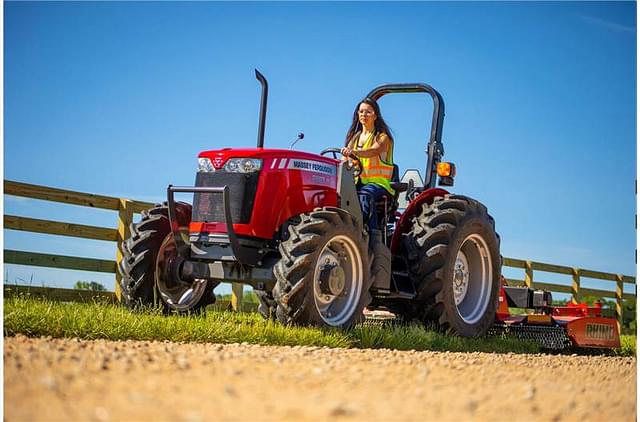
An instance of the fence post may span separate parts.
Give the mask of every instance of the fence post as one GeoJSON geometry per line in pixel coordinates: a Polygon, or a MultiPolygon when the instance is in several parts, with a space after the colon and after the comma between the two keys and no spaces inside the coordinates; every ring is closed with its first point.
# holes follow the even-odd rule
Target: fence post
{"type": "Polygon", "coordinates": [[[616,277],[616,318],[618,322],[618,328],[620,334],[623,326],[623,276],[619,273],[616,277]]]}
{"type": "Polygon", "coordinates": [[[532,262],[528,260],[525,263],[525,283],[526,287],[532,288],[533,282],[533,273],[532,262]]]}
{"type": "Polygon", "coordinates": [[[573,282],[572,283],[572,303],[576,304],[579,302],[580,298],[580,270],[577,268],[573,268],[572,271],[573,282]]]}
{"type": "Polygon", "coordinates": [[[232,283],[232,288],[231,305],[234,311],[240,312],[242,307],[243,291],[243,283],[232,283]]]}
{"type": "MultiPolygon", "coordinates": [[[[116,266],[119,266],[121,259],[122,261],[123,255],[121,249],[122,242],[130,236],[130,225],[133,220],[133,210],[132,201],[120,198],[119,200],[118,213],[117,245],[116,256],[116,266]]],[[[114,290],[116,298],[119,302],[121,299],[121,289],[120,285],[121,277],[119,271],[116,270],[116,280],[114,290]]]]}

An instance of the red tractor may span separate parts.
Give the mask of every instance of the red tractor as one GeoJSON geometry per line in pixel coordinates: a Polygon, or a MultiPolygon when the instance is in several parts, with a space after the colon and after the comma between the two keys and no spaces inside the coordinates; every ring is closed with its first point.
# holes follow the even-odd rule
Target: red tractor
{"type": "Polygon", "coordinates": [[[433,101],[432,125],[428,142],[425,179],[400,183],[396,169],[393,184],[396,195],[383,198],[377,205],[381,232],[367,233],[353,177],[361,170],[357,156],[343,162],[337,149],[324,150],[320,155],[297,151],[263,148],[268,87],[265,78],[256,70],[256,78],[263,84],[257,148],[212,150],[199,153],[195,187],[168,186],[168,203],[143,212],[140,222],[131,226],[131,237],[122,244],[124,257],[118,267],[122,278],[122,300],[129,306],[159,303],[169,312],[194,312],[215,301],[213,290],[221,281],[251,284],[260,301],[259,313],[284,323],[348,328],[361,321],[364,310],[388,310],[405,319],[432,323],[463,336],[481,336],[494,324],[501,283],[501,256],[493,219],[481,203],[469,197],[451,194],[435,185],[452,186],[456,166],[441,161],[444,153],[441,141],[445,102],[436,90],[425,84],[387,84],[373,89],[367,96],[376,100],[391,93],[426,93],[433,101]],[[193,205],[175,201],[174,195],[181,192],[194,193],[193,205]],[[398,212],[401,195],[407,204],[402,213],[398,212]]]}

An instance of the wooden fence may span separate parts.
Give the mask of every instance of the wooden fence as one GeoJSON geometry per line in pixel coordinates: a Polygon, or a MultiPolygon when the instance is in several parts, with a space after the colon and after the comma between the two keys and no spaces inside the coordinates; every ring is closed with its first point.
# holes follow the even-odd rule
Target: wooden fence
{"type": "MultiPolygon", "coordinates": [[[[117,229],[29,218],[4,214],[4,228],[8,229],[81,238],[116,242],[115,252],[116,260],[109,260],[72,256],[59,255],[4,249],[4,263],[39,266],[96,272],[115,273],[114,293],[118,300],[120,296],[120,276],[117,270],[117,265],[122,258],[121,242],[130,236],[129,228],[135,214],[154,206],[153,203],[66,190],[12,181],[4,180],[4,194],[9,195],[109,210],[117,211],[117,229]]],[[[234,309],[239,309],[242,301],[242,284],[232,283],[232,305],[234,309]]]]}
{"type": "MultiPolygon", "coordinates": [[[[120,243],[129,236],[129,226],[135,214],[152,207],[152,203],[65,190],[5,180],[3,194],[117,211],[117,229],[44,220],[8,215],[4,215],[4,228],[8,229],[100,240],[113,241],[117,244],[115,261],[99,259],[38,253],[4,249],[4,262],[6,263],[111,273],[116,273],[115,292],[116,299],[120,297],[119,275],[115,267],[122,257],[120,243]]],[[[610,273],[504,257],[502,266],[524,269],[524,279],[507,279],[508,285],[525,285],[529,287],[548,290],[552,292],[570,294],[573,302],[579,302],[580,298],[589,295],[616,299],[615,315],[621,325],[623,320],[623,299],[636,300],[635,285],[633,293],[624,293],[624,283],[636,284],[635,277],[610,273]],[[562,274],[571,276],[571,285],[534,280],[534,271],[562,274]],[[581,278],[589,278],[616,282],[616,290],[610,290],[587,288],[581,286],[581,278]]],[[[242,284],[233,283],[231,306],[237,310],[242,308],[242,284]]],[[[64,297],[73,297],[73,294],[63,292],[64,297]]]]}
{"type": "Polygon", "coordinates": [[[623,304],[624,299],[636,300],[635,285],[636,281],[635,277],[620,274],[616,274],[546,263],[503,257],[503,267],[510,267],[524,270],[524,279],[506,279],[508,284],[512,286],[522,285],[537,289],[547,290],[553,292],[570,294],[573,303],[579,303],[582,296],[592,296],[616,299],[615,314],[620,329],[623,322],[624,313],[623,304]],[[553,282],[534,280],[534,270],[548,273],[561,274],[571,276],[571,285],[566,285],[553,282]],[[587,278],[615,282],[615,290],[600,289],[581,287],[582,278],[587,278]],[[634,284],[634,293],[624,293],[624,283],[634,284]]]}

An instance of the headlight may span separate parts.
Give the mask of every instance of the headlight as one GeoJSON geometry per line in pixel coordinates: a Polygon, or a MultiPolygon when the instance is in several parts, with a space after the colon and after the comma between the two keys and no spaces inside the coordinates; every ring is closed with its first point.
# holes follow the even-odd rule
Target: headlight
{"type": "Polygon", "coordinates": [[[210,172],[215,172],[215,169],[209,158],[208,158],[200,157],[202,158],[198,158],[198,167],[197,171],[201,173],[210,172]]]}
{"type": "Polygon", "coordinates": [[[248,173],[260,171],[262,163],[262,160],[258,159],[244,158],[233,158],[228,160],[225,164],[224,168],[227,172],[242,173],[248,173]]]}

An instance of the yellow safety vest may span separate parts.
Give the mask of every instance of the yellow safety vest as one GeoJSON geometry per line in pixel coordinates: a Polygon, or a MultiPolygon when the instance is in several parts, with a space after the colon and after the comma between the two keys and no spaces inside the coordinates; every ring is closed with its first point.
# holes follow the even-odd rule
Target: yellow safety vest
{"type": "MultiPolygon", "coordinates": [[[[393,175],[393,144],[391,141],[388,146],[386,157],[387,161],[381,159],[380,155],[373,157],[359,157],[362,164],[362,172],[358,179],[363,184],[376,184],[386,189],[391,195],[395,195],[395,191],[391,187],[390,183],[393,175]]],[[[366,149],[372,146],[375,139],[379,134],[374,137],[373,132],[366,140],[361,149],[366,149]]],[[[358,139],[361,133],[357,133],[354,139],[354,149],[359,151],[358,144],[358,139]]]]}

